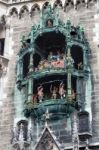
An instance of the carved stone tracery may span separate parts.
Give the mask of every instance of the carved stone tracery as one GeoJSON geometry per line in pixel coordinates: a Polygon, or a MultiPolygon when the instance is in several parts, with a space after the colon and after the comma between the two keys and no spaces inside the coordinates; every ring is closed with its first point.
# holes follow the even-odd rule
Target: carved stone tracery
{"type": "Polygon", "coordinates": [[[55,147],[57,149],[55,150],[59,150],[59,149],[53,138],[50,133],[48,129],[46,129],[42,137],[41,138],[41,139],[38,144],[36,148],[34,149],[37,150],[54,150],[55,147]]]}

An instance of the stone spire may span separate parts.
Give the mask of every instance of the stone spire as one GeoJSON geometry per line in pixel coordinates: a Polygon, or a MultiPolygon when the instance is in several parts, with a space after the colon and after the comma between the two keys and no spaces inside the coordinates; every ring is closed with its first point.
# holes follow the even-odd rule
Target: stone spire
{"type": "Polygon", "coordinates": [[[77,118],[77,114],[76,110],[73,114],[72,121],[72,125],[73,123],[72,128],[73,128],[72,131],[73,132],[72,135],[73,149],[74,150],[79,150],[79,143],[78,130],[78,122],[77,118]]]}

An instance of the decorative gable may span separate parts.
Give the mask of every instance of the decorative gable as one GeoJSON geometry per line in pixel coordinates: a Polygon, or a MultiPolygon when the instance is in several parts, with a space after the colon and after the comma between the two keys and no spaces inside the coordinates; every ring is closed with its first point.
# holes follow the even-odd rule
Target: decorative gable
{"type": "Polygon", "coordinates": [[[35,149],[36,150],[61,150],[57,141],[56,140],[56,139],[52,133],[51,132],[49,128],[47,127],[46,127],[43,132],[42,136],[40,137],[39,141],[36,146],[35,149]]]}

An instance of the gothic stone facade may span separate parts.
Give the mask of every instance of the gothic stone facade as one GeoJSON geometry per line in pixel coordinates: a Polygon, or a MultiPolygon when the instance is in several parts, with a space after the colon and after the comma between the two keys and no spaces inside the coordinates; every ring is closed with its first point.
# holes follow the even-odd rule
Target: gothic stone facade
{"type": "MultiPolygon", "coordinates": [[[[14,100],[16,96],[15,93],[16,73],[16,69],[17,55],[20,49],[21,45],[20,41],[23,35],[28,35],[33,25],[37,25],[40,20],[40,11],[46,8],[48,3],[42,0],[36,1],[20,1],[16,0],[16,1],[12,0],[6,1],[7,0],[2,0],[0,3],[0,40],[5,39],[4,49],[3,56],[0,55],[0,62],[3,66],[3,70],[2,74],[0,78],[0,86],[1,84],[0,90],[2,91],[0,97],[0,149],[5,150],[10,150],[15,149],[12,147],[11,140],[12,136],[11,131],[18,121],[25,118],[23,112],[22,114],[23,103],[21,99],[14,100]]],[[[89,110],[92,117],[91,123],[92,137],[89,141],[89,148],[97,150],[99,149],[99,118],[98,120],[99,112],[99,90],[99,62],[98,58],[99,54],[98,50],[99,38],[98,22],[99,18],[98,9],[98,2],[93,0],[87,1],[72,1],[65,0],[59,1],[51,0],[50,2],[53,9],[58,8],[59,14],[60,19],[65,21],[69,19],[74,26],[81,25],[85,28],[85,34],[86,38],[89,43],[91,51],[89,55],[89,60],[91,67],[92,89],[90,100],[90,108],[86,108],[89,110]]],[[[61,129],[59,134],[63,137],[64,141],[66,138],[67,143],[64,147],[64,149],[72,149],[72,145],[69,140],[70,136],[68,138],[68,127],[65,134],[61,129]]],[[[85,143],[80,143],[80,149],[84,149],[82,148],[85,147],[85,143]]],[[[59,149],[58,144],[55,143],[55,149],[59,149]]],[[[68,126],[64,120],[63,126],[68,126]]],[[[37,145],[36,149],[40,149],[38,145],[37,145]]],[[[31,145],[31,149],[33,149],[33,145],[31,145]]],[[[41,137],[38,135],[38,139],[41,137]]],[[[61,124],[58,128],[61,126],[61,124]]],[[[19,94],[21,93],[16,93],[19,94]]]]}

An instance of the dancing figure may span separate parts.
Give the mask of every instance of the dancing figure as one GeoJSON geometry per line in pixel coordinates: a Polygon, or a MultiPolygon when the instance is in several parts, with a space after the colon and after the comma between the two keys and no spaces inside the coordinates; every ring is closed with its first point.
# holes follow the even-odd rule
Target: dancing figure
{"type": "Polygon", "coordinates": [[[57,61],[61,60],[60,59],[60,51],[57,51],[57,61]]]}
{"type": "Polygon", "coordinates": [[[71,95],[73,100],[75,100],[76,96],[76,94],[74,90],[72,88],[72,95],[71,95]]]}
{"type": "Polygon", "coordinates": [[[78,70],[82,70],[83,68],[83,63],[81,62],[79,63],[78,64],[78,70]]]}
{"type": "Polygon", "coordinates": [[[42,101],[44,94],[42,85],[40,85],[37,89],[37,94],[39,102],[43,102],[42,101]]]}
{"type": "Polygon", "coordinates": [[[55,85],[52,89],[52,85],[51,84],[50,91],[52,94],[51,98],[54,99],[58,98],[57,97],[57,87],[55,85]]]}
{"type": "Polygon", "coordinates": [[[63,97],[65,97],[64,83],[62,81],[59,86],[59,94],[61,99],[63,99],[63,97]]]}
{"type": "Polygon", "coordinates": [[[37,102],[37,96],[38,98],[37,94],[34,94],[33,97],[33,104],[36,104],[37,102]]]}

